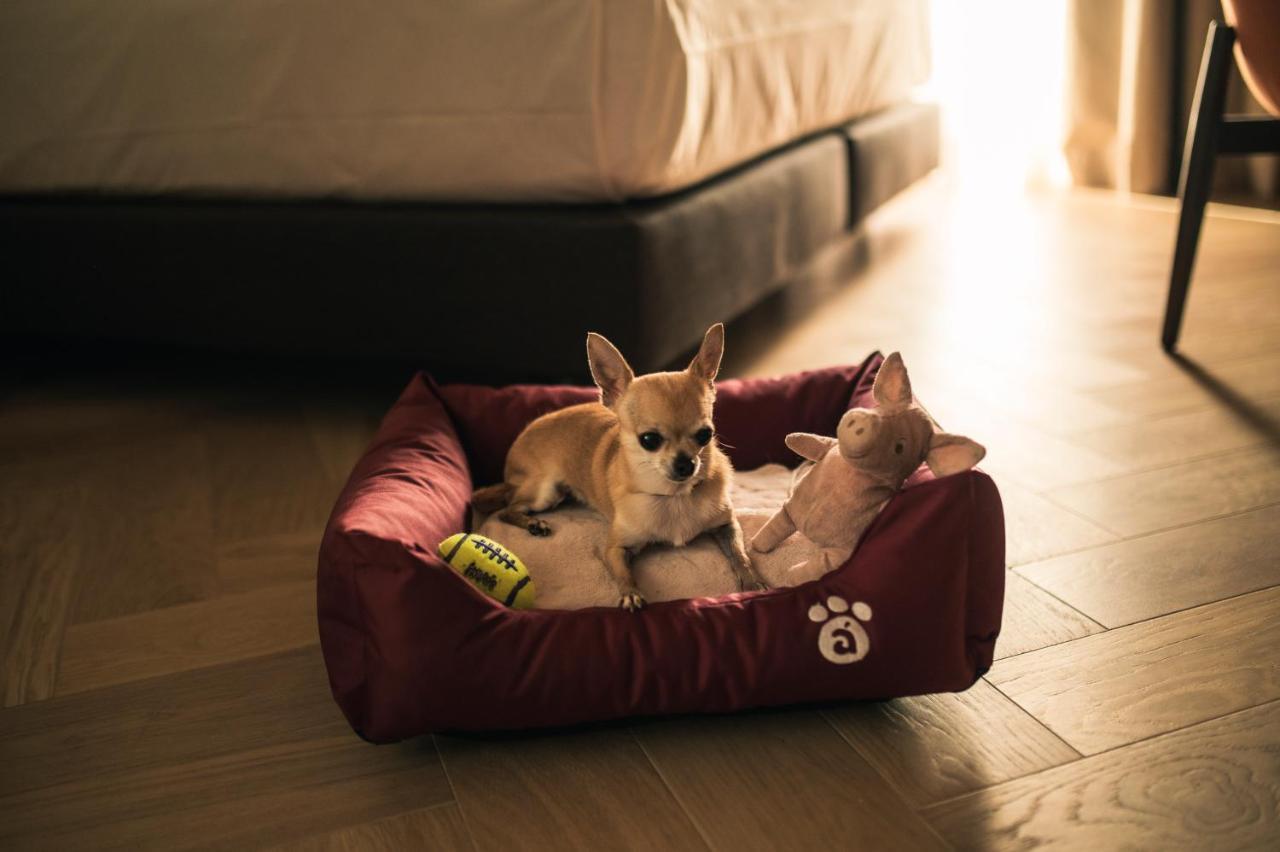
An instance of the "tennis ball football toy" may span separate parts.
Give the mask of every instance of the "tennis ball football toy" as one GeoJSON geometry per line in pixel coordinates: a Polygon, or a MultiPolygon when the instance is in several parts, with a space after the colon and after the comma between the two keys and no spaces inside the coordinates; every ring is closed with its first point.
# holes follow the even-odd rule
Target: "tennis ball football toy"
{"type": "Polygon", "coordinates": [[[459,533],[446,538],[438,547],[439,554],[452,568],[482,592],[510,607],[521,609],[532,608],[535,598],[535,588],[526,568],[517,556],[498,543],[486,537],[469,533],[459,533]]]}

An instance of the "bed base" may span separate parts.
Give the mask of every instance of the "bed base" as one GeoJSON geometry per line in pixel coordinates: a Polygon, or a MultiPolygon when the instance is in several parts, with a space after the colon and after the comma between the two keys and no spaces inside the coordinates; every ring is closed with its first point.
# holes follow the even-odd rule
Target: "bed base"
{"type": "Polygon", "coordinates": [[[578,381],[584,377],[583,337],[589,329],[607,334],[642,372],[667,366],[695,345],[710,322],[731,319],[793,281],[832,266],[821,259],[851,235],[868,212],[937,166],[938,112],[932,105],[908,104],[895,107],[797,142],[679,193],[649,200],[600,205],[493,205],[91,196],[0,196],[3,248],[11,268],[23,269],[0,293],[0,331],[25,348],[61,341],[143,343],[298,354],[411,360],[442,375],[578,381]]]}

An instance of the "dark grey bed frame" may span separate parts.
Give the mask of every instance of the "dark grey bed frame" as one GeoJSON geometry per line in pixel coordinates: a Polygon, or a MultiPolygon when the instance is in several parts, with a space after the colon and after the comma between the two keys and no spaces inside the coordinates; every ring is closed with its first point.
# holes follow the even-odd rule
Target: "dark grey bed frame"
{"type": "Polygon", "coordinates": [[[83,344],[109,341],[409,360],[447,375],[501,375],[509,380],[581,378],[585,369],[583,342],[588,329],[608,334],[641,372],[666,366],[697,342],[709,323],[733,318],[781,287],[823,268],[823,256],[847,247],[864,215],[936,166],[939,146],[938,113],[931,105],[901,105],[796,142],[694,187],[658,199],[607,205],[469,205],[62,196],[0,198],[6,282],[0,290],[0,328],[11,345],[30,348],[68,340],[83,344]]]}

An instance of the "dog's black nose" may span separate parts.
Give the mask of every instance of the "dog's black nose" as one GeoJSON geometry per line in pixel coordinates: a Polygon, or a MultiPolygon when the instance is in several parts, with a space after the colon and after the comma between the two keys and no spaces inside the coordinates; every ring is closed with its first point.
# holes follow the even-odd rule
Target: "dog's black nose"
{"type": "Polygon", "coordinates": [[[695,468],[695,463],[691,457],[683,453],[679,453],[675,457],[672,464],[673,477],[681,480],[689,478],[693,473],[695,468]]]}

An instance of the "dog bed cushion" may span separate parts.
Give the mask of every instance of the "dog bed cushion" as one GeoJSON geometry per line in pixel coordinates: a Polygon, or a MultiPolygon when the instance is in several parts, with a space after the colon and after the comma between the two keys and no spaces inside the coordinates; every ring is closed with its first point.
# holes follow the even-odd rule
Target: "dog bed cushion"
{"type": "MultiPolygon", "coordinates": [[[[419,374],[392,408],[339,498],[321,544],[317,587],[319,630],[333,694],[355,730],[370,741],[385,742],[434,731],[523,729],[639,715],[722,712],[757,706],[849,699],[871,699],[967,689],[990,665],[1001,618],[1004,577],[1003,516],[998,492],[989,477],[976,470],[937,480],[923,467],[877,517],[848,561],[834,572],[794,587],[654,603],[635,615],[610,606],[570,610],[512,610],[481,594],[436,556],[437,542],[468,526],[471,487],[500,479],[506,451],[527,422],[548,411],[594,398],[591,387],[439,385],[419,374]]],[[[831,434],[845,409],[871,403],[871,383],[881,358],[876,353],[861,364],[773,378],[719,382],[715,418],[720,438],[738,470],[799,462],[782,441],[793,430],[831,434]]]]}
{"type": "MultiPolygon", "coordinates": [[[[569,609],[617,605],[618,591],[603,563],[609,524],[603,516],[584,504],[566,504],[543,516],[555,528],[552,537],[538,536],[491,516],[478,524],[478,533],[499,542],[516,554],[527,568],[536,590],[535,609],[569,609]]],[[[710,536],[701,536],[684,546],[656,545],[645,549],[630,562],[636,585],[649,603],[737,592],[737,581],[724,554],[710,536]]],[[[755,469],[736,472],[730,495],[747,542],[786,501],[794,472],[778,463],[755,469]]],[[[772,588],[790,587],[815,578],[804,570],[791,570],[794,566],[820,555],[820,548],[798,533],[789,537],[769,553],[752,553],[754,567],[772,588]]]]}

